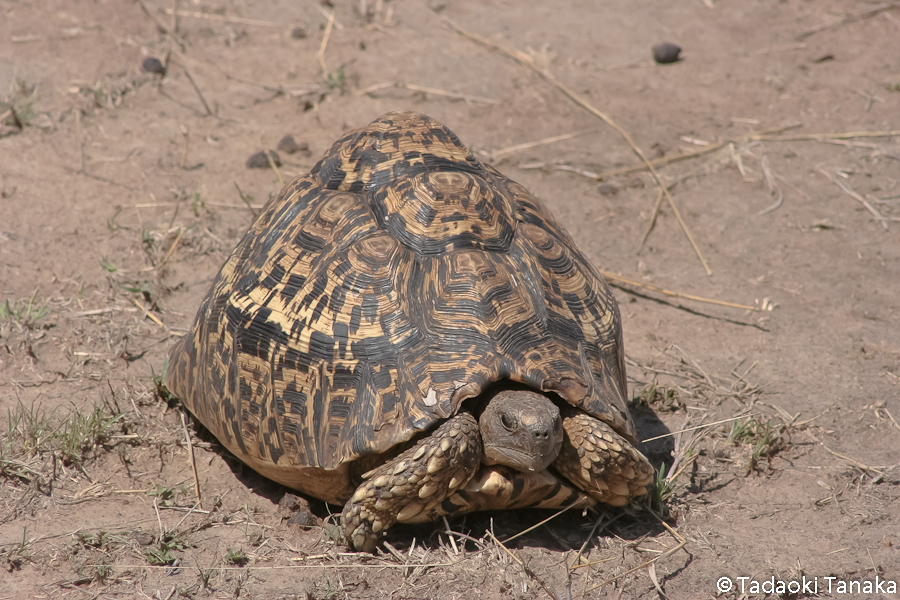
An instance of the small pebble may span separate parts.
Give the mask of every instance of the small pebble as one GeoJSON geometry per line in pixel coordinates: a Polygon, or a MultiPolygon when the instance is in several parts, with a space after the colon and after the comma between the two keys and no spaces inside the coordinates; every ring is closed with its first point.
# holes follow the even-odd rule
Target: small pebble
{"type": "MultiPolygon", "coordinates": [[[[246,165],[247,168],[265,169],[270,168],[269,161],[264,151],[260,151],[248,158],[246,165]]],[[[279,155],[274,151],[269,151],[270,155],[275,166],[281,166],[281,161],[279,155]]]]}
{"type": "Polygon", "coordinates": [[[292,135],[288,134],[281,139],[277,146],[278,151],[288,154],[293,154],[297,152],[309,152],[308,144],[304,143],[298,144],[295,140],[292,135]]]}
{"type": "Polygon", "coordinates": [[[663,43],[653,47],[653,57],[656,62],[660,64],[666,64],[673,63],[678,61],[681,48],[675,44],[667,43],[663,43]]]}
{"type": "Polygon", "coordinates": [[[294,525],[305,529],[315,527],[319,525],[319,521],[311,512],[305,511],[300,511],[289,518],[286,522],[289,525],[294,525]]]}
{"type": "Polygon", "coordinates": [[[608,183],[603,183],[598,186],[598,190],[601,195],[606,196],[611,196],[615,195],[618,191],[618,187],[612,184],[608,183]]]}
{"type": "Polygon", "coordinates": [[[154,57],[148,57],[143,60],[142,65],[143,70],[152,73],[161,75],[165,75],[166,71],[165,67],[160,60],[154,57]]]}
{"type": "Polygon", "coordinates": [[[282,520],[286,521],[287,524],[299,526],[302,528],[308,528],[318,525],[318,519],[312,512],[310,508],[309,502],[305,499],[294,494],[286,493],[279,503],[277,511],[282,520]]]}
{"type": "Polygon", "coordinates": [[[305,28],[297,26],[293,28],[291,32],[291,37],[294,39],[305,39],[307,36],[307,32],[305,28]]]}

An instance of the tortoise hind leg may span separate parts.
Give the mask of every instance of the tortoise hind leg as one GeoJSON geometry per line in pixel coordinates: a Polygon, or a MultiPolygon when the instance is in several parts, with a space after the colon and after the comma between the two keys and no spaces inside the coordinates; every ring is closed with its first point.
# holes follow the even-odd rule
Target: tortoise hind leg
{"type": "Polygon", "coordinates": [[[354,549],[371,552],[384,531],[398,521],[408,521],[421,512],[431,509],[466,483],[475,474],[482,459],[483,449],[478,424],[470,413],[460,413],[444,423],[430,435],[392,460],[366,474],[366,478],[344,507],[341,519],[344,534],[354,549]]]}
{"type": "Polygon", "coordinates": [[[653,479],[654,470],[645,456],[604,422],[571,407],[565,407],[562,412],[565,435],[560,453],[553,465],[556,470],[571,483],[601,502],[615,506],[624,506],[634,497],[647,494],[647,486],[653,479]]]}

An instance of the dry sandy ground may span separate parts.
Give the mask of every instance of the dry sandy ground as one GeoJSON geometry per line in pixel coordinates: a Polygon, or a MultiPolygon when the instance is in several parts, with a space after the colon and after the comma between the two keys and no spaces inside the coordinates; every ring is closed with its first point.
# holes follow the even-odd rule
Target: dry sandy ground
{"type": "MultiPolygon", "coordinates": [[[[141,2],[6,0],[0,8],[0,307],[0,598],[472,598],[631,598],[749,598],[774,597],[894,598],[889,582],[900,584],[900,141],[888,133],[900,129],[900,4],[844,0],[459,1],[277,2],[197,0],[141,2]],[[372,558],[344,554],[327,519],[308,531],[286,523],[277,505],[286,491],[243,469],[189,419],[204,503],[198,508],[178,405],[158,396],[154,380],[174,339],[185,331],[217,269],[263,203],[281,188],[273,170],[245,168],[247,158],[289,134],[309,150],[282,155],[284,179],[305,173],[341,133],[391,110],[418,110],[442,121],[478,154],[543,199],[596,265],[645,285],[753,306],[754,310],[706,304],[627,284],[615,290],[622,310],[635,408],[642,439],[718,421],[726,422],[647,443],[648,454],[668,478],[654,502],[600,515],[565,514],[502,546],[502,541],[550,516],[536,511],[472,516],[440,524],[394,529],[384,552],[372,558]],[[524,55],[624,128],[657,168],[710,270],[708,276],[666,201],[642,250],[639,244],[653,217],[659,187],[620,135],[528,67],[447,27],[445,20],[524,55]],[[682,61],[664,66],[651,62],[651,46],[665,40],[683,46],[682,61]],[[147,56],[168,59],[166,77],[141,70],[147,56]]],[[[328,518],[327,506],[312,502],[315,515],[328,518]]]]}

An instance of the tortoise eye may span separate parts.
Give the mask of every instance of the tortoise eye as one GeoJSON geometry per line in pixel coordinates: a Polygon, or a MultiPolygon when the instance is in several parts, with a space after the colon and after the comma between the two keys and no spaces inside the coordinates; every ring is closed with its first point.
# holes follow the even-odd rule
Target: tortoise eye
{"type": "Polygon", "coordinates": [[[504,413],[501,413],[500,418],[501,425],[508,431],[511,431],[515,428],[513,420],[504,413]]]}

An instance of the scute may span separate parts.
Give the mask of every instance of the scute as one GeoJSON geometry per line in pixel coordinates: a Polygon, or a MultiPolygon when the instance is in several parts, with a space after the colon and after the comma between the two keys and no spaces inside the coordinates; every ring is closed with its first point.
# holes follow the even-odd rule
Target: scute
{"type": "Polygon", "coordinates": [[[381,225],[420,257],[433,257],[456,250],[472,249],[504,253],[509,247],[515,230],[515,217],[512,205],[507,198],[493,189],[485,179],[472,174],[455,171],[424,172],[392,181],[373,195],[373,209],[381,225]]]}
{"type": "Polygon", "coordinates": [[[463,401],[497,381],[509,380],[556,393],[633,440],[634,429],[624,401],[624,357],[618,308],[606,284],[540,202],[523,188],[477,160],[448,129],[427,116],[393,112],[340,139],[308,174],[290,183],[267,206],[222,267],[189,333],[172,348],[166,384],[226,447],[264,475],[331,502],[344,502],[353,492],[346,465],[356,459],[385,452],[458,412],[463,401]]]}

